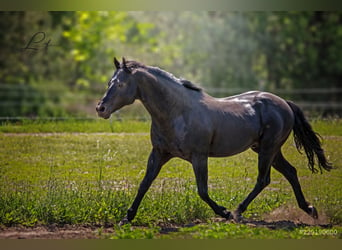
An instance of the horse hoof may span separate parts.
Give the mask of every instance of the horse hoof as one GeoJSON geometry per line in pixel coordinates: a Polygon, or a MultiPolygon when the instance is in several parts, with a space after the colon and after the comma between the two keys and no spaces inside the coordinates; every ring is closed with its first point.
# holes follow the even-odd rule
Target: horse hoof
{"type": "Polygon", "coordinates": [[[233,216],[231,212],[226,210],[224,211],[223,212],[223,217],[228,220],[234,219],[233,218],[233,216]]]}
{"type": "Polygon", "coordinates": [[[318,219],[318,213],[315,207],[311,205],[308,206],[309,211],[308,213],[312,218],[317,219],[318,219]]]}
{"type": "Polygon", "coordinates": [[[243,219],[243,217],[240,212],[236,211],[235,210],[232,214],[232,218],[234,221],[234,222],[238,223],[242,221],[243,219]]]}
{"type": "Polygon", "coordinates": [[[122,226],[130,223],[130,222],[126,217],[124,218],[120,221],[119,226],[122,226]]]}

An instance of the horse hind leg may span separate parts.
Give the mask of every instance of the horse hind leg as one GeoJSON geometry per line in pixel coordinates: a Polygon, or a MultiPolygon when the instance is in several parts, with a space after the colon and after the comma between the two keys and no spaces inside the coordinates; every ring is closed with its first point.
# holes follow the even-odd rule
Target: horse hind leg
{"type": "Polygon", "coordinates": [[[252,148],[258,155],[258,174],[257,181],[253,189],[244,200],[233,213],[234,220],[239,221],[242,219],[241,214],[246,210],[248,206],[257,196],[262,190],[270,184],[270,172],[273,162],[281,147],[287,138],[288,134],[284,128],[281,130],[282,126],[283,127],[279,120],[273,120],[267,124],[258,144],[253,146],[252,148]]]}
{"type": "Polygon", "coordinates": [[[273,165],[274,168],[282,174],[288,180],[292,187],[299,207],[316,220],[318,218],[318,214],[316,208],[311,205],[310,204],[310,203],[305,200],[298,178],[296,169],[285,159],[281,152],[279,152],[277,156],[275,158],[273,165]]]}

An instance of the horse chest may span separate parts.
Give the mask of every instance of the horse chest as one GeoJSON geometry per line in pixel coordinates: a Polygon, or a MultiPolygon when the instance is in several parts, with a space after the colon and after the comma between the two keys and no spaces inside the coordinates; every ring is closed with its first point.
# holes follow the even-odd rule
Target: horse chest
{"type": "Polygon", "coordinates": [[[188,139],[187,137],[189,132],[186,124],[183,117],[181,116],[176,118],[171,122],[165,124],[161,126],[152,126],[152,131],[151,135],[152,141],[153,146],[162,150],[168,152],[174,156],[186,159],[189,158],[190,152],[188,144],[188,139]]]}

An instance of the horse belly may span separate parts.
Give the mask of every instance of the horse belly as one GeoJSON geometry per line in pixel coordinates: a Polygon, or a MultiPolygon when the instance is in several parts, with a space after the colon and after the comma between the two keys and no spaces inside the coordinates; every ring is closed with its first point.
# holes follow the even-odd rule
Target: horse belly
{"type": "Polygon", "coordinates": [[[209,152],[209,156],[214,157],[224,157],[234,155],[242,152],[248,149],[252,146],[257,143],[258,139],[258,132],[253,129],[240,128],[236,129],[229,130],[223,130],[216,133],[211,143],[209,152]]]}
{"type": "Polygon", "coordinates": [[[221,143],[217,145],[213,145],[210,149],[209,156],[212,157],[225,157],[234,155],[245,151],[251,147],[254,143],[252,142],[250,142],[245,144],[229,143],[231,144],[225,143],[221,143]]]}

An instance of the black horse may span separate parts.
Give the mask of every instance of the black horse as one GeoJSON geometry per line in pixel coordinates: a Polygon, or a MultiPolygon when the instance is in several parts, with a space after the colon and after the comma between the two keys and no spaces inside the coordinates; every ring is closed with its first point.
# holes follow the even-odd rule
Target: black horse
{"type": "Polygon", "coordinates": [[[270,182],[270,170],[271,166],[284,175],[293,188],[299,207],[314,218],[318,218],[317,210],[305,200],[297,175],[296,170],[284,157],[281,151],[282,146],[293,129],[295,142],[298,149],[303,148],[309,161],[308,166],[312,172],[322,172],[322,168],[329,171],[332,167],[327,161],[319,139],[304,116],[300,108],[293,103],[267,92],[252,91],[225,98],[215,98],[207,94],[200,88],[189,81],[177,78],[171,74],[156,67],[147,66],[135,61],[127,61],[118,62],[114,57],[115,72],[108,84],[108,89],[96,108],[99,116],[108,119],[113,112],[139,99],[152,117],[151,138],[153,148],[148,160],[146,173],[141,183],[135,199],[121,223],[130,222],[135,216],[141,200],[160,171],[161,167],[173,157],[178,157],[188,161],[192,164],[196,179],[199,196],[213,209],[216,214],[228,219],[240,220],[242,214],[250,203],[270,182]],[[222,157],[229,156],[243,152],[249,148],[258,153],[258,175],[255,187],[233,213],[227,211],[225,207],[220,206],[209,197],[207,184],[208,176],[208,157],[222,157]],[[316,155],[318,168],[314,166],[316,155]]]}

